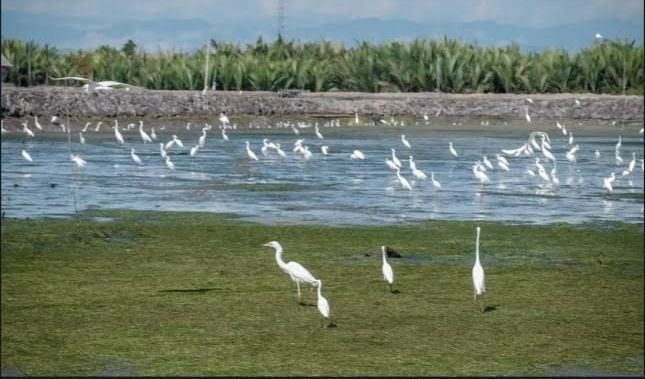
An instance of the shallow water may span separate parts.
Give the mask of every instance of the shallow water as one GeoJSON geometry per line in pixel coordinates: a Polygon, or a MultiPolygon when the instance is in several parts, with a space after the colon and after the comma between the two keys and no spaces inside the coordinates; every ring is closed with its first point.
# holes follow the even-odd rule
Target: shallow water
{"type": "MultiPolygon", "coordinates": [[[[67,137],[63,133],[38,134],[25,140],[24,134],[4,134],[2,137],[2,209],[8,217],[69,216],[77,210],[118,208],[236,213],[251,220],[268,223],[387,224],[427,219],[493,220],[513,223],[532,223],[611,221],[643,222],[643,174],[640,160],[643,158],[641,126],[624,128],[621,155],[625,162],[618,167],[613,154],[620,130],[616,127],[568,126],[580,147],[575,165],[565,159],[569,140],[554,125],[532,123],[533,130],[510,125],[480,126],[478,121],[453,126],[321,127],[325,140],[316,139],[313,128],[301,129],[297,137],[290,129],[229,130],[229,143],[222,140],[220,131],[214,127],[208,134],[205,148],[192,157],[188,153],[202,132],[195,128],[175,132],[185,145],[184,148],[172,147],[169,153],[176,168],[173,172],[167,168],[159,155],[159,143],[171,140],[171,133],[160,131],[158,125],[146,124],[145,129],[155,126],[160,141],[143,145],[137,128],[123,132],[126,142],[123,146],[116,143],[113,133],[95,134],[92,126],[85,135],[87,143],[80,146],[77,131],[72,134],[72,151],[89,162],[80,170],[69,160],[67,137]],[[547,131],[557,163],[558,187],[525,173],[527,166],[535,170],[535,157],[508,157],[510,173],[498,169],[495,156],[501,149],[514,149],[526,142],[530,130],[547,131]],[[403,190],[392,171],[383,163],[394,147],[403,165],[401,173],[412,184],[412,191],[403,190]],[[496,168],[487,171],[492,183],[482,187],[474,177],[471,166],[486,154],[496,168]],[[408,155],[413,154],[416,165],[430,177],[431,170],[441,183],[442,189],[436,190],[429,181],[414,180],[408,164],[408,155]],[[271,148],[266,158],[259,153],[263,138],[279,143],[289,157],[282,159],[271,148]],[[314,156],[309,161],[292,154],[293,142],[302,137],[314,156]],[[609,194],[602,188],[602,179],[614,171],[619,178],[614,182],[614,193],[609,194]],[[636,153],[636,167],[632,174],[620,179],[621,173],[636,153]],[[130,147],[134,147],[145,165],[136,167],[130,158],[130,147]],[[261,160],[251,163],[245,151],[246,140],[261,160]],[[351,160],[349,157],[354,148],[364,152],[366,160],[351,160]],[[458,159],[449,154],[447,142],[452,141],[459,155],[458,159]],[[20,155],[25,148],[33,157],[33,163],[26,162],[20,155]],[[413,147],[408,149],[401,142],[400,135],[404,132],[413,147]],[[320,145],[329,145],[329,156],[324,156],[320,152],[320,145]],[[596,148],[602,156],[594,158],[596,148]]],[[[541,161],[549,173],[553,164],[541,161]]]]}

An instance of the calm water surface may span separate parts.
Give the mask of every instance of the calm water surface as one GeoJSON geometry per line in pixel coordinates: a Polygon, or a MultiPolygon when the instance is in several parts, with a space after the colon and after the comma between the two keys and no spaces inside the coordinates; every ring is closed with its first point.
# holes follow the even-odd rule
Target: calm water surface
{"type": "MultiPolygon", "coordinates": [[[[177,170],[169,171],[159,153],[159,142],[169,142],[172,133],[159,131],[159,125],[145,124],[145,130],[154,125],[159,139],[153,144],[143,144],[137,128],[122,132],[126,140],[124,145],[117,144],[113,132],[96,134],[91,126],[85,135],[86,145],[78,144],[78,127],[72,135],[71,150],[87,161],[87,167],[77,168],[69,159],[67,137],[61,133],[37,134],[35,138],[25,138],[24,134],[9,133],[2,136],[2,210],[10,217],[70,216],[75,210],[73,190],[76,194],[76,208],[194,211],[235,213],[255,221],[270,223],[382,224],[428,219],[505,221],[515,223],[585,222],[611,220],[643,223],[643,138],[639,126],[624,128],[621,153],[624,163],[617,166],[614,153],[620,129],[616,127],[592,128],[569,126],[580,146],[575,164],[565,158],[569,140],[555,126],[534,124],[531,129],[502,125],[485,127],[472,120],[461,125],[387,127],[321,127],[325,140],[316,139],[313,128],[302,128],[298,137],[289,129],[229,130],[230,142],[223,141],[217,126],[208,133],[205,148],[192,157],[188,154],[201,133],[197,128],[175,132],[185,144],[185,148],[172,147],[169,152],[177,170]],[[549,133],[560,185],[555,186],[525,172],[528,167],[535,169],[535,157],[508,157],[510,172],[500,170],[494,157],[500,150],[517,148],[526,142],[530,129],[549,133]],[[496,168],[487,171],[492,183],[482,187],[473,175],[472,164],[486,154],[496,168]],[[413,186],[412,192],[402,189],[394,173],[384,163],[385,158],[391,158],[390,148],[395,148],[403,167],[401,173],[413,186]],[[418,168],[429,176],[432,170],[443,189],[434,189],[430,181],[415,180],[408,165],[408,155],[413,155],[418,168]],[[279,143],[289,157],[283,159],[270,149],[267,157],[260,153],[263,138],[279,143]],[[314,154],[310,161],[292,153],[293,143],[300,137],[314,154]],[[602,188],[602,182],[613,171],[618,175],[612,195],[602,188]],[[636,167],[631,175],[621,178],[621,174],[632,158],[636,154],[636,167]],[[260,160],[256,162],[248,160],[245,147],[247,139],[260,160]],[[130,147],[134,147],[144,163],[140,168],[131,161],[130,147]],[[367,156],[362,162],[348,157],[355,148],[367,156]],[[403,132],[412,145],[411,150],[405,147],[399,138],[403,132]],[[33,158],[32,164],[21,157],[21,149],[26,149],[33,158]],[[460,156],[455,159],[448,151],[450,140],[460,156]],[[329,156],[323,156],[319,150],[322,144],[329,146],[329,156]],[[594,150],[601,152],[599,159],[594,156],[594,150]]],[[[553,166],[541,159],[547,171],[553,166]]]]}

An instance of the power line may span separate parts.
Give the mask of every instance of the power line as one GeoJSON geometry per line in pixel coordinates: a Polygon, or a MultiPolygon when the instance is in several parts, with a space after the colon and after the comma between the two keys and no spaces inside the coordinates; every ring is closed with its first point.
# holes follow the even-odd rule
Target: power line
{"type": "Polygon", "coordinates": [[[278,35],[284,37],[285,21],[285,16],[286,0],[278,0],[278,35]]]}

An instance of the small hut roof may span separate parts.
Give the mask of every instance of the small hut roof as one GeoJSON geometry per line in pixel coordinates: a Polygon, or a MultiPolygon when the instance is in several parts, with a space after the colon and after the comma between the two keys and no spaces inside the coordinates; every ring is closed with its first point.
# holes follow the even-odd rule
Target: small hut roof
{"type": "Polygon", "coordinates": [[[1,66],[4,67],[12,67],[12,64],[3,56],[5,55],[1,55],[1,66]]]}

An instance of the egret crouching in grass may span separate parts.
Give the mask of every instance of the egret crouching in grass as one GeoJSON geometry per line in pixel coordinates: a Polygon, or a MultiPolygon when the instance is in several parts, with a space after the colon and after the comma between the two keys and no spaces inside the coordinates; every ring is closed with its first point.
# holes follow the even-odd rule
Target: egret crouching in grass
{"type": "MultiPolygon", "coordinates": [[[[474,290],[474,298],[477,302],[477,297],[482,295],[485,291],[485,279],[484,270],[480,262],[479,253],[479,245],[480,231],[480,227],[476,227],[476,261],[472,269],[472,274],[474,290]]],[[[483,313],[484,309],[485,308],[480,307],[483,313]]]]}
{"type": "Polygon", "coordinates": [[[302,305],[301,298],[300,283],[308,283],[312,285],[318,281],[309,271],[300,264],[293,261],[287,263],[286,264],[282,258],[283,248],[277,241],[272,241],[263,245],[263,246],[275,248],[275,258],[277,263],[281,270],[288,274],[292,280],[296,283],[297,287],[298,300],[302,305]]]}
{"type": "MultiPolygon", "coordinates": [[[[330,313],[330,309],[329,304],[326,298],[321,294],[322,284],[322,280],[317,280],[312,284],[317,287],[317,307],[320,313],[324,319],[329,319],[330,313]]],[[[337,326],[331,322],[327,326],[328,328],[337,326]]]]}
{"type": "Polygon", "coordinates": [[[389,286],[390,292],[395,293],[392,289],[394,278],[393,270],[391,266],[387,261],[386,254],[386,248],[385,246],[381,246],[382,252],[382,269],[383,277],[388,286],[389,286]]]}

